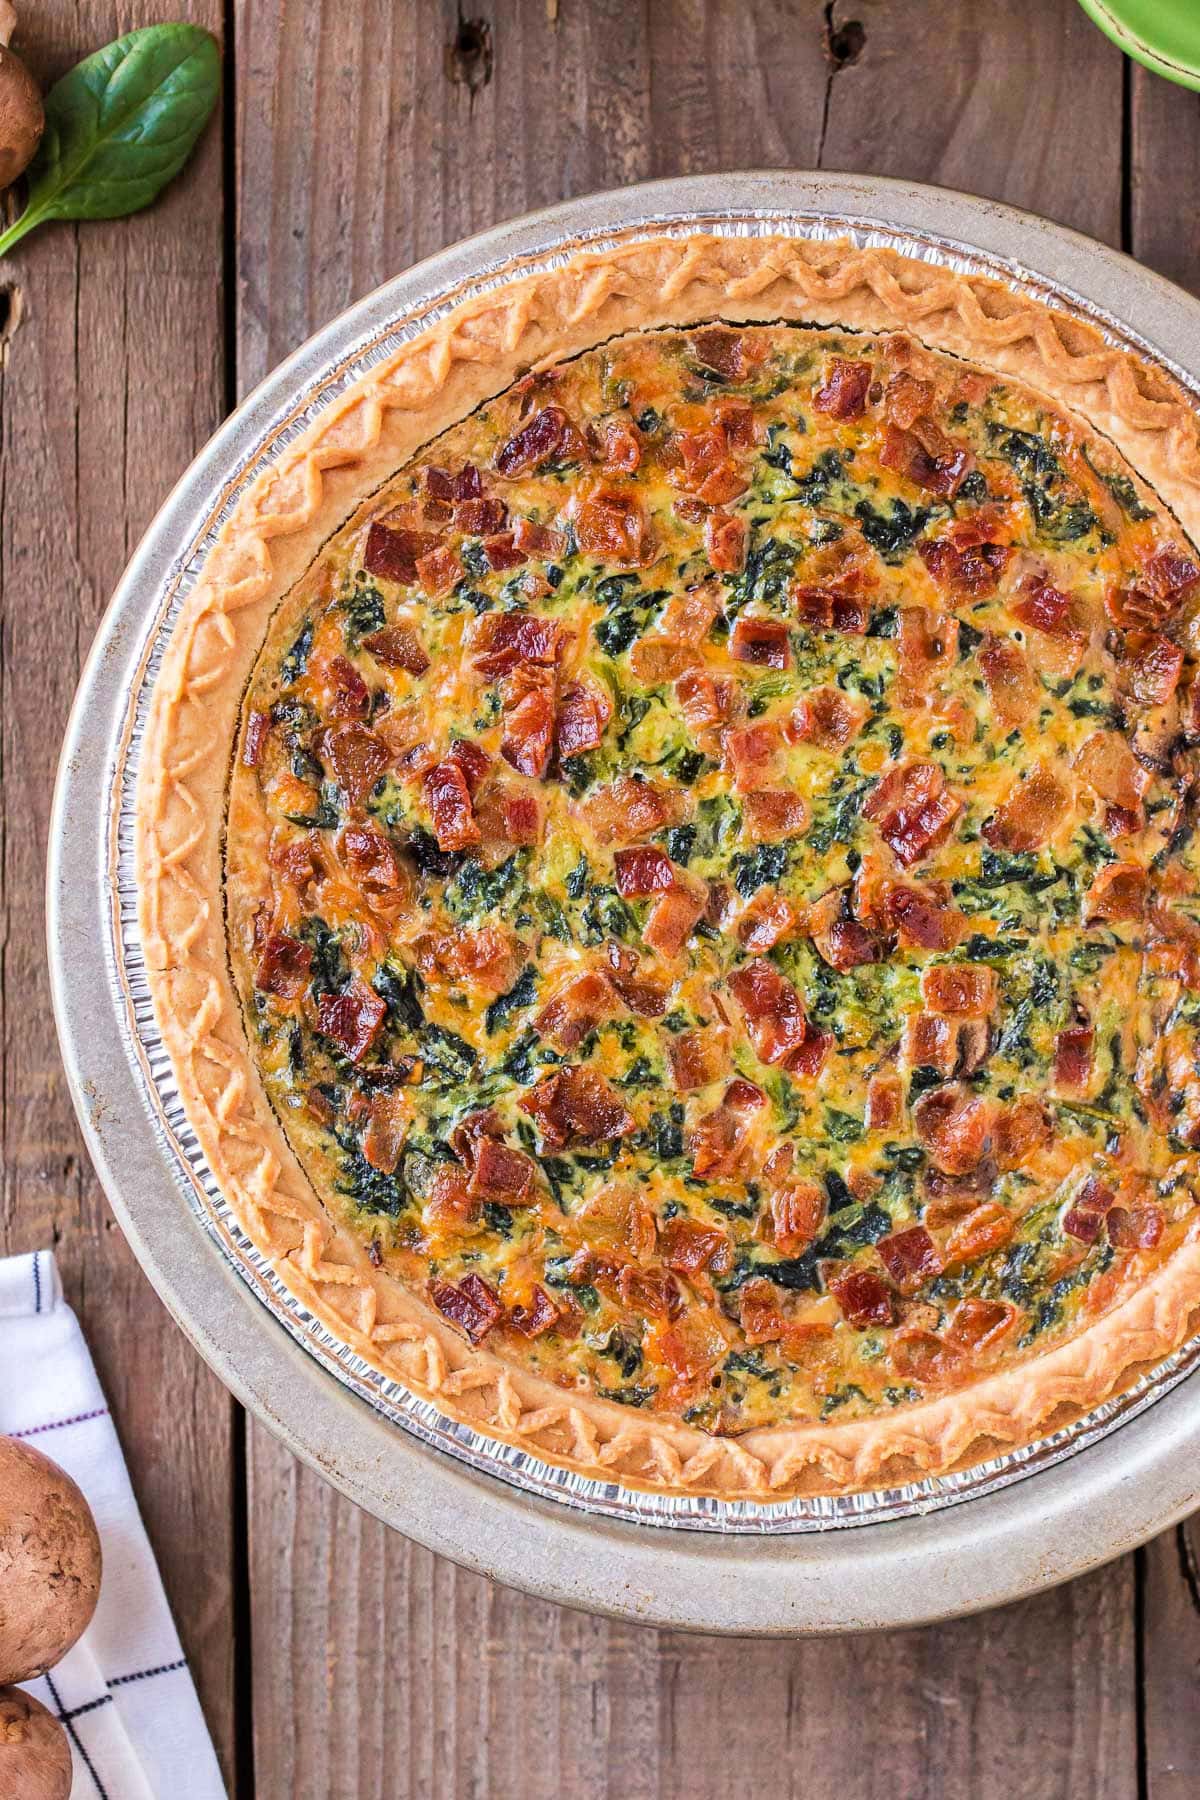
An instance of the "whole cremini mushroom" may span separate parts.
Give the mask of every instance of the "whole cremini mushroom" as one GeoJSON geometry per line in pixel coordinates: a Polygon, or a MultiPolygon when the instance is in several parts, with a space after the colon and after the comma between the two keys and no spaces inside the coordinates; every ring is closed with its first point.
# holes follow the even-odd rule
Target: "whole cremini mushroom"
{"type": "Polygon", "coordinates": [[[18,1689],[0,1687],[0,1792],[6,1800],[68,1800],[72,1784],[72,1761],[69,1740],[61,1724],[39,1701],[18,1689]]]}
{"type": "Polygon", "coordinates": [[[7,188],[23,173],[36,151],[44,130],[44,111],[39,89],[25,65],[9,46],[16,23],[16,13],[9,0],[0,0],[0,190],[7,188]]]}
{"type": "Polygon", "coordinates": [[[79,1638],[95,1611],[100,1586],[101,1548],[93,1516],[79,1488],[61,1468],[35,1448],[14,1438],[0,1436],[0,1686],[33,1679],[55,1665],[79,1638]]]}

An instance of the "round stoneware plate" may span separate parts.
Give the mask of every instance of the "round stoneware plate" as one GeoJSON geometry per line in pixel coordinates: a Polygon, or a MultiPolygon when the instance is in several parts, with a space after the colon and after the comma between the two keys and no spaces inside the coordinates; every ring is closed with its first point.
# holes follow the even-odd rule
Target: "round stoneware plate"
{"type": "Polygon", "coordinates": [[[769,172],[668,181],[572,202],[478,236],[394,279],[316,335],[254,392],[197,458],[154,521],[114,597],[87,663],[64,746],[52,824],[49,869],[49,951],[58,1029],[80,1119],[115,1212],[156,1289],[188,1336],[234,1393],[295,1451],[358,1503],[442,1555],[548,1598],[655,1623],[740,1633],[816,1632],[909,1624],[988,1606],[1068,1578],[1142,1541],[1196,1505],[1195,1469],[1200,1437],[1200,1340],[1079,1423],[984,1466],[881,1493],[764,1505],[647,1494],[580,1478],[473,1432],[372,1369],[307,1313],[236,1225],[190,1129],[152,1015],[139,936],[131,846],[137,772],[148,697],[180,609],[236,499],[343,385],[459,300],[587,246],[669,231],[843,237],[998,277],[1097,323],[1114,340],[1165,366],[1200,400],[1200,305],[1112,251],[1031,216],[963,195],[878,179],[769,172]]]}

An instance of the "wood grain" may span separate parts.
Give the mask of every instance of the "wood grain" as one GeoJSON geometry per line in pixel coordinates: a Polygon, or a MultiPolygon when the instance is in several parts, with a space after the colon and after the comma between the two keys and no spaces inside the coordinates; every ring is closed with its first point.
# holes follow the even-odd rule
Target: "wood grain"
{"type": "MultiPolygon", "coordinates": [[[[8,288],[10,334],[0,359],[0,786],[0,1253],[52,1245],[98,1366],[220,1754],[229,1768],[233,1733],[232,1657],[230,1400],[168,1319],[116,1228],[82,1149],[57,1051],[47,982],[42,901],[46,827],[57,753],[78,670],[107,597],[138,537],[173,480],[220,417],[223,388],[220,302],[221,148],[219,131],[211,131],[189,173],[153,212],[122,224],[46,227],[0,265],[0,284],[8,288]]],[[[47,81],[131,24],[127,9],[101,0],[24,9],[18,43],[40,80],[47,81]]],[[[197,0],[173,9],[215,27],[221,18],[218,0],[197,0]]]]}
{"type": "MultiPolygon", "coordinates": [[[[1121,60],[1067,0],[1026,7],[854,0],[836,6],[663,0],[646,7],[565,0],[552,27],[543,2],[471,5],[488,30],[465,30],[454,7],[239,0],[238,384],[248,386],[320,321],[404,264],[496,219],[576,193],[662,174],[793,163],[883,170],[1008,198],[1115,242],[1121,234],[1121,60]],[[855,56],[835,70],[825,52],[830,26],[855,56]],[[1070,102],[1082,79],[1091,100],[1084,119],[1070,102]]],[[[823,1643],[736,1643],[622,1626],[555,1608],[466,1575],[390,1534],[346,1504],[251,1424],[249,1442],[255,1768],[261,1796],[443,1797],[601,1795],[618,1800],[699,1800],[741,1792],[845,1800],[902,1795],[991,1800],[1008,1793],[1129,1800],[1138,1775],[1133,1559],[1022,1606],[926,1631],[823,1643]]]]}

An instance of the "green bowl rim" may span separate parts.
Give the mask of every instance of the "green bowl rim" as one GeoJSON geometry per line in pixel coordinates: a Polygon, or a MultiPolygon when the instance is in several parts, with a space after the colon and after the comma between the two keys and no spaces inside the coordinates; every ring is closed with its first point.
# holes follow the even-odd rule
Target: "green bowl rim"
{"type": "Polygon", "coordinates": [[[1200,66],[1163,56],[1140,34],[1115,14],[1106,0],[1079,0],[1079,4],[1098,28],[1120,49],[1152,72],[1189,89],[1200,92],[1200,66]]]}

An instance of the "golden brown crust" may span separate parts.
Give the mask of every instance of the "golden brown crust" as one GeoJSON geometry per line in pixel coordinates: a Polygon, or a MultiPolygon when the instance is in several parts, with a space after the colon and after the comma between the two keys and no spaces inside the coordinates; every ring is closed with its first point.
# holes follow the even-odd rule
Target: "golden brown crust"
{"type": "MultiPolygon", "coordinates": [[[[1200,1307],[1200,1242],[1190,1239],[1152,1281],[1088,1330],[1039,1359],[888,1418],[757,1431],[731,1442],[681,1424],[645,1420],[606,1400],[564,1391],[467,1344],[414,1295],[370,1264],[363,1245],[329,1219],[288,1146],[254,1070],[227,965],[221,890],[223,797],[244,684],[273,611],[326,537],[418,447],[527,368],[643,325],[781,317],[881,331],[903,326],[926,343],[1025,381],[1109,436],[1194,536],[1200,535],[1200,432],[1188,400],[1167,374],[1106,341],[1096,328],[982,276],[957,274],[889,252],[793,238],[658,238],[580,254],[562,267],[463,303],[341,394],[234,507],[174,630],[153,693],[140,777],[137,842],[142,936],[158,1020],[190,1121],[235,1216],[294,1293],[340,1340],[380,1370],[479,1430],[586,1474],[656,1489],[742,1498],[856,1491],[959,1468],[1087,1411],[1183,1342],[1200,1307]]],[[[238,816],[230,827],[246,835],[262,822],[238,816]]]]}

